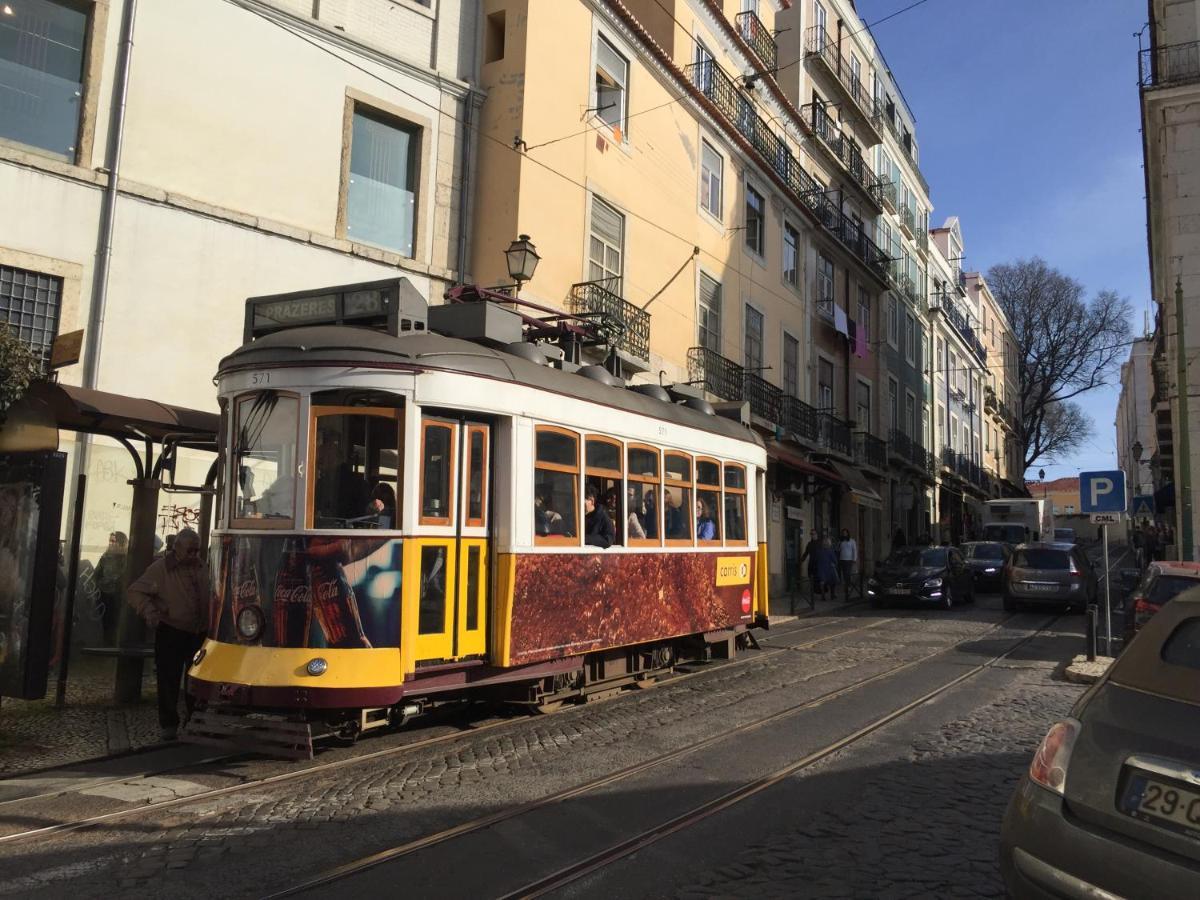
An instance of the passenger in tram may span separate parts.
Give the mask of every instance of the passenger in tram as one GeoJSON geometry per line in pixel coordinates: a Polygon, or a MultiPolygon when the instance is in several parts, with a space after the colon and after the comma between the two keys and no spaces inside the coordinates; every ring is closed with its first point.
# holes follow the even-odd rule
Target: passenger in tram
{"type": "Polygon", "coordinates": [[[705,499],[701,498],[697,500],[696,509],[697,518],[696,535],[698,540],[716,540],[716,525],[705,499]]]}
{"type": "Polygon", "coordinates": [[[644,514],[639,510],[640,505],[637,500],[635,488],[631,486],[627,490],[627,504],[629,511],[626,525],[627,539],[646,539],[646,531],[642,519],[644,514]]]}
{"type": "Polygon", "coordinates": [[[378,528],[390,528],[395,527],[396,505],[395,491],[387,481],[379,481],[373,489],[369,506],[369,513],[376,516],[378,528]]]}
{"type": "Polygon", "coordinates": [[[561,515],[553,509],[552,496],[548,491],[535,493],[535,525],[537,534],[545,536],[563,534],[563,523],[561,515]]]}
{"type": "Polygon", "coordinates": [[[664,534],[667,539],[687,539],[689,535],[685,524],[683,511],[679,507],[678,500],[670,489],[664,491],[664,534]]]}
{"type": "Polygon", "coordinates": [[[585,544],[602,548],[608,548],[614,543],[615,531],[613,524],[604,505],[598,502],[598,493],[595,487],[588,486],[585,498],[585,544]]]}
{"type": "Polygon", "coordinates": [[[318,435],[316,484],[315,489],[315,514],[318,521],[322,519],[349,520],[369,514],[369,505],[372,501],[370,487],[364,475],[355,472],[349,460],[343,458],[340,437],[336,432],[321,430],[318,435]]]}
{"type": "Polygon", "coordinates": [[[658,514],[655,491],[654,487],[648,487],[645,492],[643,499],[643,522],[646,538],[653,540],[658,538],[658,514]]]}

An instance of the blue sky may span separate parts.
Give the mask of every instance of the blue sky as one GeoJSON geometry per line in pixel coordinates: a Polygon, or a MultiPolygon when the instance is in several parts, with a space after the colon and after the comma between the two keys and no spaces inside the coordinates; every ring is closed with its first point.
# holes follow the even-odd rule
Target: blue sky
{"type": "MultiPolygon", "coordinates": [[[[1135,0],[931,0],[875,27],[873,31],[915,116],[923,173],[931,186],[934,224],[952,215],[960,216],[967,256],[964,268],[984,271],[995,263],[1036,255],[1084,284],[1090,293],[1110,287],[1129,299],[1134,309],[1134,333],[1140,333],[1149,294],[1142,159],[1137,82],[1137,37],[1146,20],[1146,3],[1135,0]]],[[[1095,435],[1074,455],[1046,467],[1047,479],[1077,474],[1081,470],[1115,468],[1115,413],[1118,389],[1102,388],[1079,399],[1094,421],[1095,435]]],[[[869,24],[906,6],[913,0],[857,0],[859,12],[869,24]]]]}

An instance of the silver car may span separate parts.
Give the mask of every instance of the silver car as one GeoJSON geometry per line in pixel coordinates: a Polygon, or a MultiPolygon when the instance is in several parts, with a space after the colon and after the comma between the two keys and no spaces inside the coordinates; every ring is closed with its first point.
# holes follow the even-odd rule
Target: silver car
{"type": "Polygon", "coordinates": [[[1105,676],[1078,701],[1070,717],[1052,725],[1008,806],[1001,831],[1001,868],[1008,891],[1016,898],[1200,898],[1200,589],[1192,589],[1169,603],[1147,624],[1105,676]]]}
{"type": "Polygon", "coordinates": [[[1020,604],[1056,605],[1074,611],[1081,611],[1090,603],[1094,602],[1097,594],[1097,578],[1092,566],[1082,551],[1074,545],[1041,542],[1018,545],[1004,570],[1003,603],[1005,611],[1015,611],[1020,604]]]}

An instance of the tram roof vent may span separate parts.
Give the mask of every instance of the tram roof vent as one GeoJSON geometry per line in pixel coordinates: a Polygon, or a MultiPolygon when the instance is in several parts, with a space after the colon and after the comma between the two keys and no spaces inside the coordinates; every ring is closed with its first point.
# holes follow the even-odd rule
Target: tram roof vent
{"type": "Polygon", "coordinates": [[[624,386],[625,382],[621,379],[613,375],[602,366],[596,365],[587,365],[579,368],[576,374],[594,381],[596,381],[612,387],[620,388],[624,386]]]}
{"type": "Polygon", "coordinates": [[[690,397],[683,401],[684,406],[706,415],[715,415],[714,407],[706,400],[702,398],[690,397]]]}
{"type": "Polygon", "coordinates": [[[630,389],[646,396],[654,398],[666,403],[672,403],[671,398],[666,389],[656,384],[638,384],[630,387],[630,389]]]}
{"type": "Polygon", "coordinates": [[[676,402],[684,402],[689,399],[704,399],[704,393],[701,388],[685,383],[677,383],[665,386],[672,400],[676,402]]]}
{"type": "Polygon", "coordinates": [[[541,366],[549,365],[549,359],[539,346],[521,341],[516,341],[504,345],[501,349],[505,352],[541,366]]]}
{"type": "Polygon", "coordinates": [[[519,314],[491,302],[471,302],[436,305],[429,307],[429,330],[443,335],[472,341],[496,348],[505,348],[522,340],[523,332],[522,319],[519,314]]]}

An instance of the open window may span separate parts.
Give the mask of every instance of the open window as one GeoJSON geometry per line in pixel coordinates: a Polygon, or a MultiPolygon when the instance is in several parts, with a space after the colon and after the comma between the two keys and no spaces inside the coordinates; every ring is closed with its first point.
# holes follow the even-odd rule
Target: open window
{"type": "Polygon", "coordinates": [[[631,546],[659,546],[661,542],[661,513],[658,500],[661,487],[660,474],[660,455],[657,449],[642,445],[630,445],[627,451],[627,504],[630,514],[627,524],[627,544],[631,546]]]}
{"type": "Polygon", "coordinates": [[[696,458],[696,536],[698,544],[711,546],[722,544],[721,465],[717,460],[706,458],[696,458]]]}
{"type": "Polygon", "coordinates": [[[537,426],[536,433],[534,494],[534,519],[535,543],[542,545],[579,545],[579,484],[580,464],[578,435],[568,430],[551,426],[537,426]]]}
{"type": "Polygon", "coordinates": [[[312,427],[310,433],[308,496],[308,527],[322,529],[398,529],[403,422],[403,399],[394,395],[374,392],[330,391],[315,394],[312,399],[312,427]]]}
{"type": "Polygon", "coordinates": [[[746,471],[743,465],[725,464],[724,472],[725,544],[744,545],[747,541],[746,510],[746,471]]]}
{"type": "Polygon", "coordinates": [[[294,523],[298,454],[299,398],[274,391],[264,391],[241,397],[236,401],[233,443],[233,506],[232,523],[235,528],[292,528],[294,523]]]}
{"type": "Polygon", "coordinates": [[[695,512],[692,502],[692,458],[685,454],[669,451],[664,454],[663,511],[663,534],[668,545],[691,545],[695,512]]]}
{"type": "Polygon", "coordinates": [[[595,488],[599,503],[603,504],[614,526],[616,544],[624,543],[622,537],[626,525],[623,512],[625,505],[622,495],[622,447],[619,441],[604,437],[588,436],[585,440],[585,490],[595,488]]]}

